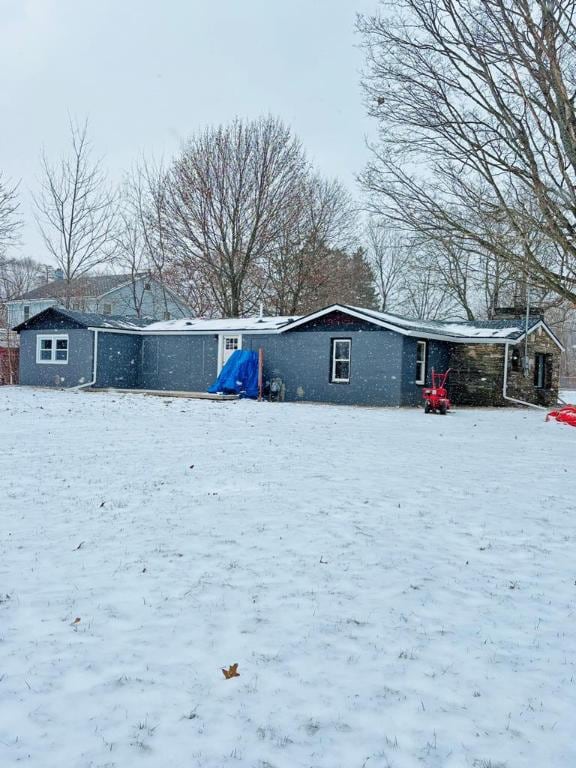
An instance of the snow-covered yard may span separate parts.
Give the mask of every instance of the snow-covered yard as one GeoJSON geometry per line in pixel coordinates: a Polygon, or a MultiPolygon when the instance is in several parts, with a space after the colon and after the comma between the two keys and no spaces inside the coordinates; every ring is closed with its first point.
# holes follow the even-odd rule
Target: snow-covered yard
{"type": "Polygon", "coordinates": [[[514,410],[462,410],[447,417],[425,416],[420,410],[383,410],[242,402],[218,403],[126,395],[47,392],[0,387],[0,476],[2,480],[0,558],[0,765],[40,768],[175,768],[247,766],[256,768],[573,767],[576,763],[576,560],[576,429],[544,422],[543,413],[514,410]],[[237,662],[240,677],[225,680],[221,668],[237,662]]]}

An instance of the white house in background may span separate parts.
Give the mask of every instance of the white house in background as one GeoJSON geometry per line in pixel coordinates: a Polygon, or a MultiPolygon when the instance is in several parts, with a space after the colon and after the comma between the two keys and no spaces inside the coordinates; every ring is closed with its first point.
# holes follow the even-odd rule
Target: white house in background
{"type": "Polygon", "coordinates": [[[134,278],[127,274],[85,276],[71,280],[69,290],[60,270],[55,270],[55,280],[31,290],[14,300],[7,302],[8,318],[8,327],[12,328],[50,307],[57,306],[65,306],[67,294],[69,295],[69,309],[106,315],[130,317],[145,317],[160,320],[166,320],[191,316],[190,308],[173,292],[164,286],[156,279],[148,275],[141,275],[134,278]]]}

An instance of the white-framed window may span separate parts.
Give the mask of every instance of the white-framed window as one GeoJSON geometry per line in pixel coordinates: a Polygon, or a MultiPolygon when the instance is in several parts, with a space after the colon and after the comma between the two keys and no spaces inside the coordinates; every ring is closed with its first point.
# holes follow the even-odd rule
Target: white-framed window
{"type": "Polygon", "coordinates": [[[426,373],[426,365],[427,341],[417,341],[416,356],[416,374],[415,383],[421,385],[425,385],[426,373]]]}
{"type": "Polygon", "coordinates": [[[62,334],[52,334],[48,335],[37,335],[36,358],[36,362],[40,364],[68,364],[68,359],[69,339],[68,335],[62,334]]]}
{"type": "Polygon", "coordinates": [[[102,314],[105,315],[112,315],[112,313],[113,307],[111,303],[104,303],[102,306],[102,314]]]}
{"type": "Polygon", "coordinates": [[[27,321],[30,317],[30,306],[28,305],[24,305],[23,308],[23,315],[24,321],[27,321]]]}
{"type": "Polygon", "coordinates": [[[224,348],[226,352],[231,352],[235,351],[239,349],[239,336],[224,336],[224,348]]]}
{"type": "Polygon", "coordinates": [[[332,340],[332,348],[331,383],[349,383],[351,371],[351,339],[341,339],[337,338],[332,340]]]}

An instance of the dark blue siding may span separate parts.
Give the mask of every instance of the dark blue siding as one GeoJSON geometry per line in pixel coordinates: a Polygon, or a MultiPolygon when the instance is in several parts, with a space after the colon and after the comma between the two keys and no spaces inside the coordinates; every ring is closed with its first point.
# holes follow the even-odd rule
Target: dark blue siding
{"type": "Polygon", "coordinates": [[[141,337],[130,334],[105,333],[101,331],[98,335],[98,367],[96,387],[140,388],[141,337]]]}
{"type": "Polygon", "coordinates": [[[55,327],[54,322],[51,327],[24,331],[20,335],[20,348],[19,379],[21,384],[35,386],[74,387],[91,381],[93,373],[93,332],[85,329],[66,328],[61,325],[55,327]],[[36,364],[36,336],[47,333],[66,333],[69,338],[68,364],[36,364]]]}
{"type": "Polygon", "coordinates": [[[140,387],[146,389],[193,391],[201,392],[207,390],[217,377],[218,337],[213,334],[200,335],[148,335],[142,337],[140,387]]]}
{"type": "Polygon", "coordinates": [[[244,336],[242,345],[246,349],[264,348],[264,377],[281,376],[286,388],[286,401],[303,400],[347,404],[389,406],[401,405],[402,335],[382,329],[374,331],[352,330],[347,326],[343,328],[333,327],[315,331],[292,331],[280,335],[244,336]],[[330,383],[332,338],[350,338],[352,342],[351,349],[351,380],[348,384],[330,383]]]}
{"type": "MultiPolygon", "coordinates": [[[[278,376],[284,381],[286,401],[302,400],[353,405],[384,406],[412,405],[421,402],[421,385],[415,385],[417,339],[361,323],[332,324],[277,334],[242,334],[243,349],[264,349],[264,380],[278,376]],[[332,342],[333,338],[349,338],[351,342],[351,379],[349,383],[332,383],[330,379],[332,342]]],[[[216,378],[218,363],[218,334],[201,335],[171,334],[138,335],[127,333],[108,333],[101,329],[98,334],[98,370],[96,386],[158,390],[206,391],[216,378]]],[[[21,356],[20,375],[22,384],[70,387],[88,383],[92,377],[94,332],[86,329],[67,328],[53,323],[50,328],[21,332],[21,356]],[[41,365],[36,363],[36,336],[46,331],[67,332],[69,339],[69,365],[41,365]]],[[[448,365],[450,351],[447,343],[427,340],[427,383],[432,369],[445,370],[448,365]]]]}
{"type": "MultiPolygon", "coordinates": [[[[402,372],[402,405],[416,405],[422,401],[422,385],[415,384],[416,374],[417,344],[418,339],[411,337],[403,337],[402,372]]],[[[448,369],[450,357],[450,345],[446,342],[427,339],[421,339],[427,343],[426,375],[426,384],[431,384],[432,369],[440,373],[448,369]]]]}

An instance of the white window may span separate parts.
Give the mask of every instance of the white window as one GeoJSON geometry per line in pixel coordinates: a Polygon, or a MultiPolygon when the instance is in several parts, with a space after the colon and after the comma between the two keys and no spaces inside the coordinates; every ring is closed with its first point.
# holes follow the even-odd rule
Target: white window
{"type": "Polygon", "coordinates": [[[426,359],[427,343],[424,341],[417,341],[416,360],[416,376],[415,383],[421,385],[425,385],[426,373],[426,359]]]}
{"type": "Polygon", "coordinates": [[[36,362],[42,364],[68,364],[68,348],[69,340],[67,335],[37,335],[36,362]]]}
{"type": "Polygon", "coordinates": [[[102,314],[107,315],[112,315],[112,308],[113,310],[112,304],[108,303],[104,303],[102,306],[102,314]]]}
{"type": "Polygon", "coordinates": [[[30,306],[28,305],[24,305],[23,309],[23,313],[24,321],[27,321],[30,317],[30,306]]]}
{"type": "Polygon", "coordinates": [[[350,383],[351,352],[351,339],[332,339],[332,355],[331,378],[331,382],[336,383],[350,383]]]}

